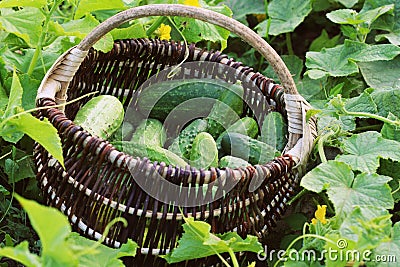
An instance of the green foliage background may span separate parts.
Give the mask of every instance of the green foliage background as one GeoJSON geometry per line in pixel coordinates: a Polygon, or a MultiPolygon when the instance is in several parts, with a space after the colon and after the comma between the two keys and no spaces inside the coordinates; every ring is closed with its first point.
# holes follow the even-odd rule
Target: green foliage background
{"type": "MultiPolygon", "coordinates": [[[[232,17],[247,25],[268,41],[279,53],[292,73],[299,91],[315,108],[307,114],[317,116],[319,133],[315,150],[301,185],[303,189],[291,202],[290,213],[284,220],[285,227],[276,239],[276,233],[271,233],[271,247],[289,251],[293,247],[301,251],[312,249],[320,253],[325,249],[332,248],[338,239],[345,239],[348,245],[344,250],[372,251],[372,255],[400,255],[399,201],[400,171],[400,0],[248,0],[200,0],[200,5],[232,17]],[[328,205],[328,223],[309,224],[317,204],[328,205]]],[[[116,260],[112,264],[121,264],[118,258],[126,252],[110,250],[89,242],[81,248],[74,246],[77,236],[71,235],[68,223],[61,217],[57,227],[63,227],[64,236],[58,241],[50,238],[56,229],[43,232],[43,226],[34,221],[32,214],[54,212],[20,198],[22,206],[13,198],[13,192],[41,202],[40,194],[36,184],[32,153],[33,140],[38,141],[62,163],[59,138],[49,122],[36,120],[31,114],[34,109],[37,89],[47,70],[62,53],[76,44],[98,24],[119,11],[140,5],[159,3],[185,3],[177,0],[111,0],[107,1],[71,0],[2,0],[0,4],[0,243],[0,253],[21,253],[27,266],[41,265],[55,259],[61,266],[67,254],[79,251],[71,266],[75,266],[97,253],[104,253],[116,260]],[[62,255],[49,248],[55,245],[57,241],[69,253],[62,255]],[[39,126],[48,128],[45,136],[38,132],[39,126]],[[23,207],[28,209],[29,221],[23,207]]],[[[220,49],[237,60],[278,81],[271,68],[255,50],[227,31],[209,24],[185,18],[172,18],[164,22],[173,27],[171,35],[174,40],[186,40],[211,49],[220,49]]],[[[187,250],[192,239],[197,246],[205,245],[204,254],[240,251],[245,241],[232,236],[210,237],[208,226],[195,224],[189,220],[185,230],[189,235],[193,229],[203,229],[197,239],[183,236],[181,248],[165,258],[169,261],[194,258],[193,251],[187,250]]],[[[157,22],[157,18],[145,18],[123,25],[108,34],[94,47],[102,51],[110,50],[114,40],[126,38],[155,37],[158,33],[148,30],[157,22]]],[[[335,262],[323,257],[319,262],[304,261],[300,262],[271,260],[270,264],[290,266],[346,266],[347,262],[335,262]]],[[[365,262],[366,266],[396,266],[395,263],[365,262]]],[[[256,251],[256,242],[252,239],[246,244],[256,251]]],[[[134,244],[130,244],[130,252],[135,250],[134,244]]],[[[360,265],[360,261],[354,261],[354,266],[360,265]]]]}

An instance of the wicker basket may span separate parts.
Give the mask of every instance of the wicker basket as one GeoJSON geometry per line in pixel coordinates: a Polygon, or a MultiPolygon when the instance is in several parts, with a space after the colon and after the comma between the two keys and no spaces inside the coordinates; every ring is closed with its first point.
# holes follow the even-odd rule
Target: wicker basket
{"type": "MultiPolygon", "coordinates": [[[[305,121],[305,113],[311,106],[298,94],[291,75],[278,55],[263,39],[241,23],[220,14],[200,8],[180,5],[147,5],[127,10],[112,17],[98,26],[78,45],[61,56],[47,73],[38,91],[37,107],[49,107],[38,112],[38,118],[47,118],[57,129],[62,140],[65,164],[65,169],[39,145],[35,144],[35,161],[38,169],[37,178],[48,205],[56,207],[65,213],[76,231],[93,239],[100,239],[107,224],[115,217],[125,217],[130,225],[125,228],[120,222],[112,227],[105,240],[106,245],[118,247],[130,237],[142,247],[137,258],[142,260],[152,255],[165,254],[177,245],[177,240],[182,233],[183,215],[211,223],[213,233],[236,231],[243,236],[250,234],[259,236],[261,241],[285,210],[286,204],[296,189],[315,137],[315,120],[305,121]],[[257,107],[261,115],[273,110],[280,111],[288,120],[289,139],[284,155],[264,164],[243,168],[198,170],[189,166],[185,168],[174,168],[163,163],[151,162],[147,159],[134,158],[117,150],[108,142],[90,134],[72,122],[77,110],[88,101],[88,97],[62,108],[52,107],[96,90],[101,94],[111,94],[123,100],[126,105],[140,86],[152,75],[164,68],[182,63],[186,55],[186,62],[211,62],[225,65],[235,70],[236,78],[255,86],[259,92],[247,91],[244,98],[257,104],[261,98],[267,101],[269,105],[257,107]],[[91,48],[101,37],[124,22],[146,16],[179,16],[196,18],[225,28],[236,34],[260,52],[274,68],[282,83],[283,87],[249,68],[218,52],[211,52],[199,49],[192,45],[188,47],[180,43],[143,39],[123,40],[115,42],[113,50],[107,53],[102,53],[91,48]],[[184,187],[191,185],[205,185],[218,181],[214,186],[223,191],[226,182],[233,181],[237,184],[220,198],[213,202],[180,208],[154,198],[139,186],[135,177],[145,178],[149,181],[159,174],[169,183],[184,187]]],[[[196,73],[199,78],[211,76],[217,78],[218,73],[196,73]]],[[[196,198],[204,198],[206,193],[200,189],[196,198]]],[[[190,197],[178,192],[180,199],[190,197]]],[[[248,110],[247,115],[257,115],[248,110]]]]}

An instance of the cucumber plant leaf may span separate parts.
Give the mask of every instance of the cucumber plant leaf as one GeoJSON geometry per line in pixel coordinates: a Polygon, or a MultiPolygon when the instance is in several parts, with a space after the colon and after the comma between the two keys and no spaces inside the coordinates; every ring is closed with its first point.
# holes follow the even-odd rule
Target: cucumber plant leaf
{"type": "Polygon", "coordinates": [[[10,8],[1,9],[0,22],[3,29],[8,32],[14,34],[22,39],[31,47],[37,47],[42,30],[42,24],[46,18],[40,10],[36,8],[27,7],[20,10],[16,11],[10,8]]]}
{"type": "MultiPolygon", "coordinates": [[[[400,222],[398,222],[394,224],[390,234],[390,239],[387,241],[382,242],[373,252],[373,255],[391,255],[394,260],[400,255],[400,222]]],[[[383,263],[378,263],[377,266],[381,267],[386,266],[390,266],[390,262],[381,262],[383,263]]],[[[393,260],[392,263],[394,262],[393,260]]]]}
{"type": "Polygon", "coordinates": [[[257,28],[258,32],[261,36],[272,35],[278,35],[282,33],[293,32],[299,24],[301,24],[308,15],[312,10],[312,0],[272,0],[268,5],[268,19],[260,23],[257,28]],[[269,31],[267,32],[268,25],[269,23],[269,31]]]}
{"type": "MultiPolygon", "coordinates": [[[[84,18],[70,21],[62,24],[62,26],[64,29],[64,35],[71,36],[75,36],[82,39],[98,25],[99,25],[99,21],[91,14],[87,14],[84,18]]],[[[111,33],[107,33],[92,47],[103,52],[109,52],[113,47],[113,39],[111,33]]]]}
{"type": "Polygon", "coordinates": [[[128,257],[135,256],[138,245],[130,239],[119,248],[117,249],[111,248],[103,245],[96,247],[95,250],[90,252],[87,248],[93,247],[97,243],[94,241],[83,237],[76,233],[72,233],[68,236],[67,241],[73,249],[77,251],[87,251],[79,256],[79,265],[82,266],[114,267],[123,267],[125,266],[120,259],[122,257],[128,257]]]}
{"type": "Polygon", "coordinates": [[[395,161],[400,161],[400,143],[393,140],[384,139],[379,132],[369,131],[354,135],[343,142],[343,149],[345,154],[337,156],[336,160],[346,163],[351,166],[353,170],[357,170],[368,173],[375,173],[379,165],[379,159],[381,158],[385,159],[390,158],[395,161]]]}
{"type": "Polygon", "coordinates": [[[381,90],[400,89],[400,79],[398,70],[400,69],[400,58],[398,55],[397,57],[389,61],[358,62],[357,65],[359,66],[362,75],[367,84],[371,87],[379,91],[381,90]]]}
{"type": "Polygon", "coordinates": [[[76,19],[80,19],[81,18],[85,15],[87,15],[94,11],[103,10],[113,10],[118,9],[120,10],[125,9],[124,1],[120,0],[96,1],[88,0],[80,0],[78,5],[77,9],[76,9],[74,18],[76,19]]]}
{"type": "Polygon", "coordinates": [[[378,110],[378,114],[381,116],[386,117],[391,113],[396,116],[400,118],[400,105],[398,105],[398,104],[400,100],[400,90],[398,89],[391,89],[393,90],[388,90],[374,91],[371,95],[373,98],[375,103],[376,103],[378,110]]]}
{"type": "Polygon", "coordinates": [[[365,206],[355,206],[353,210],[350,215],[345,218],[339,229],[341,237],[358,242],[356,247],[365,249],[366,243],[370,244],[374,244],[378,243],[386,238],[390,233],[392,223],[390,219],[391,215],[389,214],[388,210],[382,208],[378,206],[367,205],[365,206]],[[375,226],[379,223],[379,227],[375,226]],[[368,231],[364,230],[368,229],[368,231]]]}
{"type": "Polygon", "coordinates": [[[355,62],[368,62],[380,60],[390,60],[400,54],[400,47],[391,44],[371,45],[359,42],[349,40],[345,40],[344,45],[340,45],[333,48],[323,49],[319,52],[306,52],[306,64],[310,78],[317,79],[326,76],[330,76],[337,77],[350,75],[358,72],[358,66],[355,62]]]}
{"type": "Polygon", "coordinates": [[[31,224],[39,236],[42,246],[42,253],[43,261],[54,264],[65,264],[65,266],[73,266],[77,264],[77,259],[74,255],[71,250],[64,249],[66,245],[66,239],[71,231],[71,227],[66,217],[61,214],[57,209],[43,206],[34,201],[25,199],[17,195],[16,196],[17,199],[28,214],[31,224]]]}
{"type": "Polygon", "coordinates": [[[325,190],[334,206],[337,216],[344,218],[352,212],[354,206],[372,205],[389,209],[394,205],[390,187],[387,183],[392,179],[390,177],[379,175],[375,173],[371,174],[362,173],[355,176],[350,166],[344,163],[336,161],[329,161],[319,165],[308,173],[302,178],[301,185],[308,190],[319,193],[325,190]]]}
{"type": "Polygon", "coordinates": [[[358,0],[334,0],[334,1],[339,3],[346,7],[346,8],[350,8],[354,6],[354,5],[358,3],[358,0]]]}
{"type": "Polygon", "coordinates": [[[184,233],[180,239],[178,247],[173,250],[168,254],[163,257],[169,264],[197,258],[205,257],[221,253],[229,252],[231,249],[234,252],[245,251],[258,252],[263,250],[263,249],[256,236],[249,236],[245,239],[242,239],[236,232],[230,232],[223,234],[214,234],[210,233],[211,227],[209,224],[201,221],[196,221],[191,217],[185,219],[185,224],[183,225],[184,233]]]}
{"type": "Polygon", "coordinates": [[[0,8],[10,8],[18,6],[19,7],[32,7],[41,8],[47,5],[47,1],[45,0],[2,0],[0,3],[0,8]]]}
{"type": "Polygon", "coordinates": [[[6,257],[12,259],[21,263],[25,266],[29,267],[33,267],[42,266],[39,256],[29,251],[29,245],[28,241],[24,241],[14,247],[6,247],[0,248],[0,258],[2,257],[6,257]]]}
{"type": "Polygon", "coordinates": [[[57,131],[50,122],[46,119],[42,121],[36,118],[29,113],[24,113],[22,107],[23,90],[19,79],[16,73],[14,71],[8,104],[3,116],[1,117],[0,126],[0,136],[5,140],[9,142],[16,143],[26,134],[41,145],[56,159],[63,165],[63,157],[60,137],[58,135],[57,131]]]}

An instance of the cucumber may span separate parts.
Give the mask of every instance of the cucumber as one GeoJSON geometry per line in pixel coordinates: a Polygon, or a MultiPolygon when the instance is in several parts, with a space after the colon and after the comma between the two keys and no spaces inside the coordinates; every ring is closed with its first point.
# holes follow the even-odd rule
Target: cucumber
{"type": "Polygon", "coordinates": [[[239,82],[225,89],[226,90],[216,102],[213,106],[212,109],[207,117],[208,127],[208,132],[216,139],[222,132],[239,119],[242,114],[243,110],[243,98],[244,90],[241,84],[239,82]]]}
{"type": "Polygon", "coordinates": [[[115,141],[130,140],[134,131],[134,126],[130,123],[126,121],[124,121],[120,127],[116,130],[110,138],[110,142],[115,141]]]}
{"type": "Polygon", "coordinates": [[[120,151],[124,152],[131,155],[131,156],[143,158],[146,157],[150,159],[151,161],[164,162],[168,165],[177,166],[182,168],[186,166],[187,162],[174,153],[163,148],[158,146],[140,145],[136,143],[129,141],[117,141],[112,143],[113,146],[120,151]]]}
{"type": "MultiPolygon", "coordinates": [[[[143,89],[137,96],[134,103],[139,111],[146,116],[163,121],[167,118],[168,114],[180,104],[191,99],[204,98],[218,99],[226,89],[226,83],[217,80],[197,79],[190,79],[188,80],[172,80],[155,83],[143,89]]],[[[215,101],[202,101],[204,102],[201,106],[195,105],[180,105],[178,109],[181,112],[189,114],[198,113],[202,110],[206,117],[215,101]]]]}
{"type": "Polygon", "coordinates": [[[279,151],[283,150],[287,143],[287,137],[288,133],[287,129],[287,125],[282,116],[279,112],[270,112],[264,119],[262,124],[260,137],[258,139],[263,142],[268,144],[274,147],[279,151]]]}
{"type": "Polygon", "coordinates": [[[203,119],[197,119],[192,122],[180,132],[180,134],[176,137],[172,143],[167,149],[182,157],[189,160],[193,142],[196,136],[201,132],[205,132],[207,129],[207,121],[203,119]]]}
{"type": "Polygon", "coordinates": [[[207,169],[210,167],[218,167],[218,152],[216,144],[213,138],[209,133],[205,132],[201,132],[195,137],[190,155],[190,165],[196,168],[201,169],[207,169]]]}
{"type": "Polygon", "coordinates": [[[267,144],[247,136],[242,134],[236,133],[227,133],[222,139],[221,143],[223,151],[231,156],[238,157],[245,160],[254,165],[257,164],[263,164],[271,160],[275,157],[275,148],[267,144]]]}
{"type": "Polygon", "coordinates": [[[257,136],[258,132],[258,125],[254,118],[248,117],[244,117],[237,121],[226,129],[218,138],[216,141],[217,147],[220,151],[221,147],[221,141],[224,135],[228,133],[238,133],[246,135],[250,137],[254,138],[257,136]]]}
{"type": "Polygon", "coordinates": [[[156,146],[161,147],[163,146],[166,140],[166,132],[164,128],[162,123],[158,120],[154,119],[144,119],[139,125],[136,129],[131,138],[131,142],[140,145],[156,146]]]}
{"type": "Polygon", "coordinates": [[[80,126],[92,135],[97,136],[104,139],[108,139],[121,125],[123,121],[124,117],[124,109],[122,104],[116,97],[108,95],[100,95],[89,100],[77,113],[74,120],[74,123],[80,126]]]}
{"type": "Polygon", "coordinates": [[[227,168],[227,167],[232,169],[240,167],[245,167],[250,165],[251,164],[241,158],[230,156],[225,156],[220,159],[219,166],[221,168],[227,168]]]}

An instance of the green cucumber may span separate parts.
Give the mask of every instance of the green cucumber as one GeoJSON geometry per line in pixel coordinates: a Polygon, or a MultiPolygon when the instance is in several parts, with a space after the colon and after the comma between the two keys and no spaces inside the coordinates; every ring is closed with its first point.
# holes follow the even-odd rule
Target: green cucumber
{"type": "Polygon", "coordinates": [[[140,145],[136,143],[129,141],[118,141],[111,144],[120,151],[127,153],[134,157],[138,157],[142,158],[146,157],[152,161],[164,162],[168,165],[178,166],[184,168],[187,164],[187,162],[174,153],[163,148],[158,146],[140,145]]]}
{"type": "Polygon", "coordinates": [[[149,117],[164,121],[172,110],[179,113],[192,114],[202,112],[206,116],[209,112],[215,102],[216,101],[203,101],[202,105],[180,105],[180,104],[192,99],[200,98],[209,99],[218,99],[226,89],[226,83],[224,82],[212,79],[189,79],[187,80],[172,80],[155,83],[143,89],[138,95],[135,104],[141,113],[149,117]]]}
{"type": "Polygon", "coordinates": [[[121,125],[123,121],[124,117],[124,109],[122,104],[116,97],[108,95],[100,95],[89,100],[77,113],[74,120],[74,123],[80,126],[92,135],[97,136],[104,139],[108,139],[121,125]]]}
{"type": "Polygon", "coordinates": [[[110,138],[110,142],[115,141],[130,140],[134,131],[134,127],[131,123],[124,121],[120,127],[116,130],[110,138]]]}
{"type": "Polygon", "coordinates": [[[252,165],[248,162],[240,158],[231,156],[227,155],[229,156],[225,156],[220,159],[219,166],[221,168],[227,168],[227,167],[232,169],[240,167],[246,167],[252,165]]]}
{"type": "Polygon", "coordinates": [[[201,169],[207,169],[210,167],[218,167],[218,152],[216,144],[213,138],[209,133],[205,132],[201,132],[195,137],[190,155],[190,165],[196,168],[201,169]]]}
{"type": "Polygon", "coordinates": [[[257,164],[263,164],[273,159],[276,151],[274,147],[245,135],[237,133],[227,133],[222,139],[221,143],[223,151],[231,156],[238,157],[245,160],[254,165],[257,164]]]}
{"type": "Polygon", "coordinates": [[[212,109],[207,117],[208,127],[208,132],[216,139],[222,132],[239,119],[242,114],[243,110],[243,98],[244,90],[242,85],[238,82],[239,83],[234,84],[229,87],[227,87],[225,91],[212,107],[212,109]]]}
{"type": "Polygon", "coordinates": [[[221,147],[221,142],[224,135],[228,133],[238,133],[246,135],[252,138],[256,137],[258,133],[258,125],[255,119],[254,119],[250,117],[244,117],[237,121],[226,129],[218,138],[216,141],[217,147],[220,151],[221,147]]]}
{"type": "Polygon", "coordinates": [[[162,123],[158,120],[154,119],[144,119],[139,125],[136,129],[131,138],[131,142],[140,145],[155,146],[162,147],[166,140],[166,132],[164,128],[162,123]]]}
{"type": "Polygon", "coordinates": [[[190,159],[190,153],[192,149],[192,145],[195,138],[200,132],[205,132],[207,129],[207,121],[203,119],[196,119],[183,129],[168,148],[168,150],[169,150],[182,157],[186,159],[190,159]]]}
{"type": "Polygon", "coordinates": [[[270,112],[264,119],[261,128],[261,134],[258,139],[263,142],[268,144],[274,147],[279,151],[283,150],[287,143],[287,137],[288,133],[287,129],[287,125],[282,116],[279,112],[270,112]]]}

